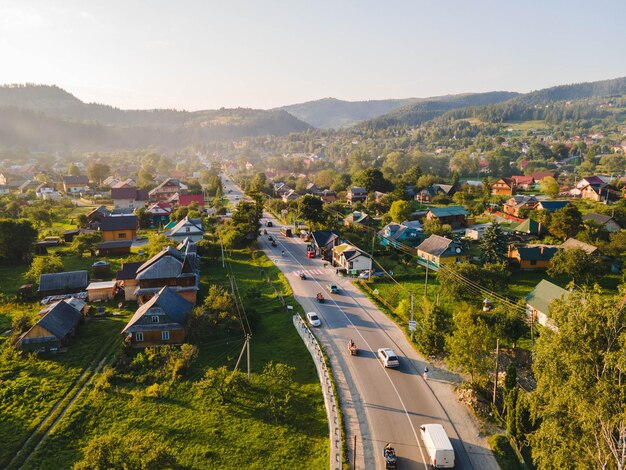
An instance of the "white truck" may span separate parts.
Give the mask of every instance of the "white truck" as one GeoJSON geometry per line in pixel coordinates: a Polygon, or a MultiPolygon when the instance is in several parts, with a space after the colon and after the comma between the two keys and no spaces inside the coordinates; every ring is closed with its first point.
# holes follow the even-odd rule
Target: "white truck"
{"type": "Polygon", "coordinates": [[[430,464],[434,468],[453,468],[455,463],[455,454],[451,443],[442,425],[440,424],[425,424],[420,426],[421,436],[429,457],[430,464]]]}

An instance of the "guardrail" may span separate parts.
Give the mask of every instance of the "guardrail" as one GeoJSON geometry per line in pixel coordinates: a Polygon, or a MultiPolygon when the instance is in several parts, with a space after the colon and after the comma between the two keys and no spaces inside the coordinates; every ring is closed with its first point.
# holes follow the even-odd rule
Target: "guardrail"
{"type": "Polygon", "coordinates": [[[327,365],[318,341],[299,315],[293,315],[293,323],[308,349],[314,361],[319,377],[322,388],[329,425],[330,441],[330,470],[340,470],[342,467],[342,440],[337,401],[336,397],[334,393],[327,365]]]}

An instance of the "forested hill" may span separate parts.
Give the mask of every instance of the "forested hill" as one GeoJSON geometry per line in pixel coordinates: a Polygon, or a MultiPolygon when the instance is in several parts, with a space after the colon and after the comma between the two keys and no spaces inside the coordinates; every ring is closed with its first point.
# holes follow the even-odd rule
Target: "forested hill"
{"type": "Polygon", "coordinates": [[[285,106],[277,108],[288,112],[303,121],[317,128],[324,129],[349,127],[359,122],[368,120],[385,114],[393,110],[421,100],[416,98],[360,101],[345,101],[333,98],[325,98],[323,99],[285,106]]]}
{"type": "Polygon", "coordinates": [[[626,119],[626,77],[616,79],[587,83],[558,86],[531,92],[502,103],[488,106],[470,107],[451,111],[441,116],[441,120],[473,118],[492,123],[533,120],[545,120],[553,125],[568,120],[574,121],[613,118],[620,122],[626,119]]]}
{"type": "Polygon", "coordinates": [[[427,121],[431,120],[451,110],[474,106],[478,106],[503,102],[520,95],[514,92],[498,91],[493,92],[444,96],[422,100],[413,104],[402,107],[387,114],[363,123],[364,126],[379,129],[398,125],[405,126],[415,126],[427,121]]]}
{"type": "Polygon", "coordinates": [[[309,125],[286,112],[281,110],[258,110],[242,108],[198,111],[194,112],[171,110],[123,110],[109,106],[84,102],[56,86],[30,85],[0,87],[0,144],[5,146],[20,145],[39,148],[56,147],[61,140],[67,148],[89,149],[135,147],[153,144],[166,149],[174,149],[197,142],[208,140],[226,140],[265,135],[284,135],[309,129],[309,125]],[[53,129],[57,130],[52,133],[39,131],[53,129]]]}

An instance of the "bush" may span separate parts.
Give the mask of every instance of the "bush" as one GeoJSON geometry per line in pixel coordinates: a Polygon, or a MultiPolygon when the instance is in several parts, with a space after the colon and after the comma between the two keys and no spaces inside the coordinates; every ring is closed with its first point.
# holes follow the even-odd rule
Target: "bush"
{"type": "Polygon", "coordinates": [[[498,435],[489,436],[489,442],[497,462],[502,470],[518,470],[523,468],[519,461],[515,452],[505,435],[500,434],[498,435]]]}

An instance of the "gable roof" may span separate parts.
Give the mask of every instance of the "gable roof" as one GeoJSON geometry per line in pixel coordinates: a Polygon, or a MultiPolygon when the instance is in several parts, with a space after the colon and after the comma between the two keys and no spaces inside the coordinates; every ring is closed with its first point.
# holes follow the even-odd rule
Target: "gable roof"
{"type": "Polygon", "coordinates": [[[188,206],[193,202],[197,202],[200,207],[204,207],[205,203],[203,194],[180,194],[178,198],[178,202],[179,206],[188,206]]]}
{"type": "Polygon", "coordinates": [[[367,194],[367,192],[366,188],[362,187],[351,187],[348,192],[351,194],[367,194]]]}
{"type": "Polygon", "coordinates": [[[522,233],[533,234],[538,235],[539,233],[544,231],[540,224],[536,221],[532,219],[528,218],[514,228],[514,232],[515,231],[522,233]]]}
{"type": "Polygon", "coordinates": [[[440,257],[447,256],[455,256],[460,253],[455,252],[457,248],[462,249],[457,243],[450,239],[437,235],[433,234],[422,242],[417,248],[418,251],[422,251],[432,255],[440,257]]]}
{"type": "Polygon", "coordinates": [[[520,260],[529,261],[547,261],[551,259],[555,255],[559,248],[554,246],[538,245],[530,245],[528,246],[523,246],[517,247],[518,256],[520,260]]]}
{"type": "Polygon", "coordinates": [[[179,234],[179,232],[185,234],[204,234],[204,230],[200,219],[192,218],[185,217],[178,222],[175,226],[165,232],[165,236],[167,237],[179,234]],[[189,230],[186,229],[189,228],[189,230]]]}
{"type": "Polygon", "coordinates": [[[87,215],[89,217],[97,213],[98,213],[104,216],[109,216],[112,212],[104,206],[102,205],[90,211],[87,215]]]}
{"type": "Polygon", "coordinates": [[[339,238],[339,234],[334,230],[320,230],[314,231],[311,235],[313,239],[318,246],[326,246],[331,242],[339,238]]]}
{"type": "Polygon", "coordinates": [[[137,271],[140,266],[144,264],[143,262],[124,262],[121,269],[117,272],[116,276],[116,280],[128,280],[135,279],[137,271]]]}
{"type": "Polygon", "coordinates": [[[118,188],[111,188],[111,197],[113,200],[126,199],[132,199],[138,201],[148,201],[149,198],[147,190],[142,190],[135,187],[122,187],[118,188]]]}
{"type": "Polygon", "coordinates": [[[589,220],[593,220],[598,223],[604,225],[611,221],[615,221],[613,217],[603,214],[592,213],[588,213],[584,215],[583,214],[582,220],[584,221],[589,220]]]}
{"type": "Polygon", "coordinates": [[[144,315],[149,314],[150,309],[155,308],[160,308],[166,314],[168,318],[181,326],[185,324],[188,314],[193,310],[194,305],[168,287],[163,287],[160,291],[144,304],[140,306],[121,333],[132,332],[134,327],[141,319],[144,315]]]}
{"type": "Polygon", "coordinates": [[[526,297],[526,303],[535,309],[543,313],[548,314],[549,312],[549,306],[552,301],[556,299],[561,299],[565,300],[570,294],[570,292],[546,280],[541,280],[533,290],[526,297]]]}
{"type": "Polygon", "coordinates": [[[128,230],[136,230],[138,225],[138,220],[137,216],[131,215],[123,215],[125,216],[105,217],[100,221],[100,230],[103,231],[128,230]]]}
{"type": "Polygon", "coordinates": [[[437,217],[443,217],[464,215],[465,216],[470,214],[463,206],[447,206],[449,207],[437,208],[433,208],[428,211],[437,217]]]}
{"type": "Polygon", "coordinates": [[[578,240],[574,238],[568,238],[564,243],[560,245],[560,248],[565,250],[580,249],[584,250],[586,253],[591,254],[598,250],[598,247],[578,240]]]}
{"type": "Polygon", "coordinates": [[[543,200],[539,202],[537,207],[541,206],[541,209],[551,212],[564,208],[569,202],[569,201],[558,200],[554,201],[547,201],[543,200]]]}
{"type": "Polygon", "coordinates": [[[64,301],[59,301],[36,323],[55,336],[58,340],[65,338],[76,326],[80,321],[82,317],[82,313],[64,301]]]}
{"type": "Polygon", "coordinates": [[[171,278],[177,277],[182,274],[185,257],[180,251],[172,247],[168,246],[145,262],[137,268],[135,279],[140,280],[171,278]]]}
{"type": "Polygon", "coordinates": [[[88,273],[85,269],[78,271],[74,271],[55,273],[41,274],[39,280],[39,285],[38,292],[56,291],[58,290],[75,291],[73,292],[84,290],[88,284],[88,273]]]}
{"type": "Polygon", "coordinates": [[[67,176],[63,176],[63,182],[64,184],[68,184],[85,185],[89,183],[87,176],[83,176],[83,175],[76,176],[66,175],[67,176]]]}
{"type": "Polygon", "coordinates": [[[510,178],[518,185],[534,184],[534,177],[532,176],[521,176],[515,175],[510,178]]]}

